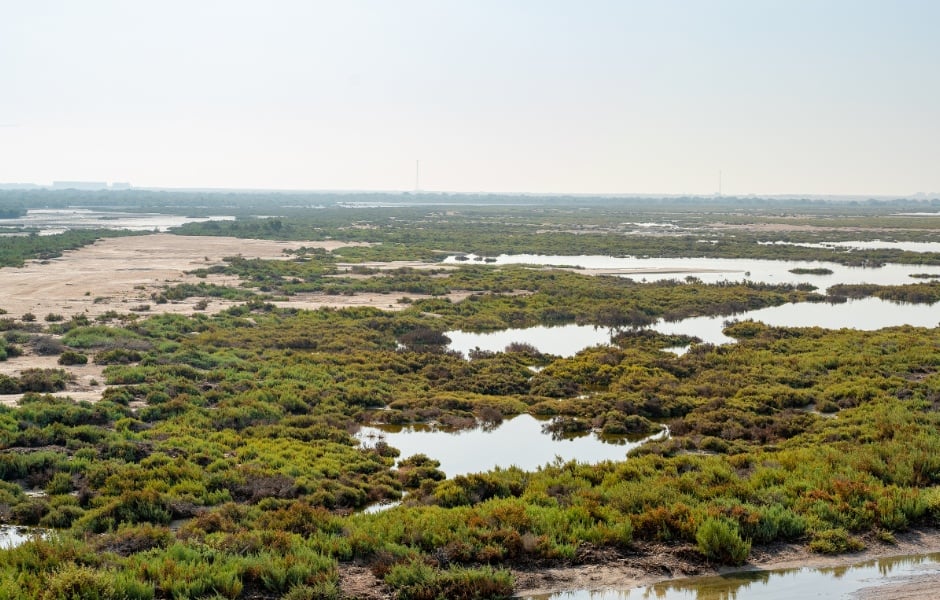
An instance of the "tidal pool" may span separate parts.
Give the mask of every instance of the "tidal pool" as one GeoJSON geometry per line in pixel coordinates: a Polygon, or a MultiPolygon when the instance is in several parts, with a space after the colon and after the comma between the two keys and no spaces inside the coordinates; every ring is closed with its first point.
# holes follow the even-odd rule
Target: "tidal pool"
{"type": "Polygon", "coordinates": [[[624,460],[628,451],[650,440],[663,438],[669,433],[665,430],[652,436],[624,438],[602,438],[594,433],[578,437],[558,439],[542,431],[543,422],[529,415],[523,414],[507,420],[494,427],[483,427],[455,432],[434,429],[426,426],[403,427],[393,426],[363,427],[355,436],[367,447],[381,440],[401,451],[400,460],[421,453],[441,462],[440,469],[450,477],[515,466],[529,472],[556,460],[596,463],[608,460],[624,460]]]}
{"type": "MultiPolygon", "coordinates": [[[[612,590],[583,590],[523,597],[529,600],[645,600],[652,598],[659,600],[788,600],[796,598],[865,598],[868,592],[876,592],[879,587],[917,582],[921,580],[932,580],[940,575],[940,553],[875,559],[847,566],[738,572],[720,576],[675,579],[645,587],[622,591],[612,590]]],[[[891,597],[913,597],[900,594],[891,597]]]]}
{"type": "MultiPolygon", "coordinates": [[[[698,337],[704,342],[719,345],[736,341],[722,333],[726,322],[733,320],[743,321],[750,319],[777,327],[821,327],[829,329],[850,328],[861,330],[874,330],[895,326],[907,325],[932,328],[940,326],[940,305],[896,303],[876,298],[863,298],[838,304],[820,303],[792,303],[729,315],[689,318],[674,322],[658,321],[649,327],[666,335],[686,335],[698,337]]],[[[470,333],[459,331],[445,332],[451,340],[450,348],[466,355],[475,348],[496,352],[504,350],[507,345],[515,342],[531,344],[541,352],[568,357],[590,346],[609,344],[615,330],[597,326],[569,324],[557,327],[542,326],[523,329],[510,329],[486,333],[470,333]]],[[[683,347],[667,349],[675,353],[683,353],[683,347]]]]}
{"type": "Polygon", "coordinates": [[[9,525],[2,525],[0,528],[0,549],[7,549],[15,547],[27,541],[36,537],[41,537],[47,534],[47,530],[37,528],[33,528],[9,525]]]}
{"type": "Polygon", "coordinates": [[[896,285],[912,283],[911,274],[922,273],[940,275],[940,265],[917,265],[887,264],[881,267],[853,267],[823,261],[783,261],[760,259],[682,258],[651,258],[617,257],[596,255],[574,256],[521,254],[517,255],[501,255],[487,259],[470,254],[465,261],[458,261],[456,256],[447,257],[444,262],[450,264],[471,264],[561,266],[606,271],[636,280],[650,282],[693,277],[705,283],[751,281],[764,283],[811,284],[823,291],[832,285],[869,283],[883,285],[896,285]],[[833,274],[821,275],[791,273],[790,269],[821,269],[830,269],[833,274]]]}
{"type": "Polygon", "coordinates": [[[467,356],[470,351],[476,349],[495,352],[503,351],[510,343],[519,342],[530,344],[541,352],[566,357],[574,356],[578,352],[585,348],[601,344],[609,344],[612,336],[616,331],[610,328],[585,325],[569,324],[558,326],[539,326],[522,329],[510,329],[484,333],[471,333],[458,330],[445,332],[446,336],[451,339],[449,349],[458,351],[467,356]]]}

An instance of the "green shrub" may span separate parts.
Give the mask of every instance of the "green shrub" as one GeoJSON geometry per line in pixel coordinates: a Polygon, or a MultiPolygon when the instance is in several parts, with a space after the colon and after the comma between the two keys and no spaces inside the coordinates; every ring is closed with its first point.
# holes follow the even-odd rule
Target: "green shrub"
{"type": "Polygon", "coordinates": [[[709,559],[714,559],[726,564],[737,565],[743,564],[749,555],[750,547],[750,542],[741,539],[736,524],[724,518],[715,518],[709,517],[699,527],[696,533],[696,539],[700,552],[709,559]]]}
{"type": "Polygon", "coordinates": [[[23,371],[19,378],[19,383],[20,391],[25,392],[49,393],[64,390],[70,377],[63,369],[50,369],[30,368],[23,371]]]}
{"type": "Polygon", "coordinates": [[[409,563],[393,565],[385,577],[385,582],[397,591],[397,598],[404,600],[436,600],[441,597],[450,600],[478,600],[511,597],[513,592],[513,579],[507,570],[497,570],[487,567],[476,569],[452,567],[445,570],[437,570],[420,561],[413,561],[409,563]]]}
{"type": "Polygon", "coordinates": [[[311,586],[301,584],[293,586],[282,598],[282,600],[339,600],[343,597],[342,592],[338,585],[333,582],[326,582],[311,586]]]}
{"type": "Polygon", "coordinates": [[[53,495],[68,494],[72,489],[72,483],[71,478],[68,473],[62,472],[56,472],[46,485],[45,490],[49,495],[53,495]]]}
{"type": "Polygon", "coordinates": [[[59,529],[67,529],[84,514],[84,510],[78,506],[70,505],[55,506],[45,515],[39,521],[39,526],[59,529]]]}
{"type": "Polygon", "coordinates": [[[821,531],[814,534],[809,546],[811,551],[823,554],[838,554],[852,552],[856,552],[864,549],[864,543],[852,536],[843,528],[835,528],[821,531]]]}
{"type": "Polygon", "coordinates": [[[88,356],[82,353],[71,350],[67,350],[61,354],[58,360],[58,365],[83,365],[88,363],[88,356]]]}
{"type": "Polygon", "coordinates": [[[41,596],[41,600],[119,600],[108,573],[95,570],[89,567],[68,564],[60,568],[50,576],[46,582],[45,590],[41,596]]]}
{"type": "Polygon", "coordinates": [[[135,350],[130,350],[122,348],[114,348],[116,349],[107,350],[100,352],[94,357],[94,362],[99,365],[128,364],[138,362],[142,359],[142,354],[135,350]]]}
{"type": "Polygon", "coordinates": [[[4,374],[0,374],[0,394],[16,394],[20,392],[20,385],[17,379],[4,374]]]}

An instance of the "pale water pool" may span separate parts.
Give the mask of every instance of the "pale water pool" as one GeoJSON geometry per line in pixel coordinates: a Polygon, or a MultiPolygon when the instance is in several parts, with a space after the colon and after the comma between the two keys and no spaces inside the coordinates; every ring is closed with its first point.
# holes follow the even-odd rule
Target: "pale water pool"
{"type": "Polygon", "coordinates": [[[489,471],[497,467],[506,468],[513,466],[530,471],[552,462],[557,458],[567,462],[572,460],[585,463],[598,463],[606,460],[619,461],[625,459],[628,451],[650,440],[664,438],[667,434],[666,430],[651,436],[624,438],[601,438],[596,432],[573,438],[557,438],[541,431],[545,423],[525,413],[506,420],[494,427],[481,427],[459,431],[444,431],[425,426],[406,427],[394,426],[363,427],[357,434],[357,438],[367,447],[381,440],[401,451],[400,460],[421,453],[441,462],[440,468],[448,477],[489,471]]]}

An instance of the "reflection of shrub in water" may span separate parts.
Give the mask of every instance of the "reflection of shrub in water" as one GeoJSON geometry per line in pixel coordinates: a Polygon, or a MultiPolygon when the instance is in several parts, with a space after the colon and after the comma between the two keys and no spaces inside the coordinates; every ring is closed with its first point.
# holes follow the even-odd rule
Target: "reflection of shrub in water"
{"type": "Polygon", "coordinates": [[[550,433],[553,440],[559,440],[567,437],[580,435],[589,431],[591,427],[587,421],[568,416],[558,416],[542,426],[543,433],[550,433]]]}
{"type": "Polygon", "coordinates": [[[699,598],[708,598],[718,600],[733,600],[738,597],[741,592],[751,587],[752,584],[758,584],[758,589],[762,586],[766,586],[770,581],[772,572],[766,571],[755,571],[744,573],[735,573],[722,576],[698,578],[694,578],[686,582],[664,582],[651,587],[652,597],[661,597],[672,591],[696,595],[699,598]]]}

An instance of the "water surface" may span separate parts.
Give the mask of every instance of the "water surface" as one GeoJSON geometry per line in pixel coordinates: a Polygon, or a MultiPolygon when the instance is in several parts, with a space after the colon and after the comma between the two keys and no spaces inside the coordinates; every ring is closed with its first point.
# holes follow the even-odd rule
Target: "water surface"
{"type": "Polygon", "coordinates": [[[784,261],[760,259],[686,258],[645,258],[592,255],[575,256],[522,254],[516,255],[501,255],[484,259],[471,254],[466,261],[458,261],[456,256],[447,257],[444,262],[450,264],[470,264],[558,266],[610,271],[638,281],[682,280],[691,276],[704,283],[753,281],[763,283],[794,284],[809,283],[823,291],[832,285],[869,283],[883,285],[898,285],[912,283],[911,275],[917,273],[940,274],[940,265],[912,265],[891,263],[880,267],[854,267],[823,261],[784,261]],[[829,269],[833,274],[821,275],[791,273],[791,269],[829,269]]]}
{"type": "Polygon", "coordinates": [[[20,545],[27,541],[36,537],[41,537],[47,534],[48,530],[10,525],[0,525],[0,549],[9,549],[20,545]]]}
{"type": "Polygon", "coordinates": [[[446,336],[451,339],[449,349],[458,351],[467,356],[470,350],[477,349],[494,352],[500,352],[513,342],[529,343],[541,352],[566,357],[574,356],[578,352],[585,348],[610,342],[612,334],[617,332],[609,328],[586,325],[569,324],[558,326],[538,326],[522,329],[509,329],[484,333],[474,333],[457,330],[445,332],[446,336]]]}
{"type": "MultiPolygon", "coordinates": [[[[830,329],[849,328],[866,331],[905,325],[932,328],[940,326],[940,305],[897,303],[875,298],[847,300],[840,304],[818,303],[792,303],[729,315],[689,318],[673,322],[659,321],[649,327],[666,335],[686,335],[700,338],[704,342],[719,345],[736,341],[721,332],[729,320],[754,320],[776,327],[820,327],[830,329]]],[[[450,348],[466,355],[475,348],[496,352],[504,350],[511,343],[518,342],[531,344],[541,352],[568,357],[588,347],[610,343],[613,329],[588,325],[570,324],[556,327],[541,326],[523,329],[510,329],[486,333],[471,333],[460,331],[445,332],[451,340],[450,348]]],[[[683,348],[670,348],[672,352],[681,353],[683,348]]]]}
{"type": "Polygon", "coordinates": [[[380,440],[401,451],[400,460],[421,453],[441,462],[440,468],[448,477],[488,471],[498,467],[505,468],[516,466],[524,470],[531,471],[552,462],[558,457],[565,461],[573,460],[585,463],[596,463],[608,460],[620,461],[625,459],[628,451],[652,439],[657,439],[666,435],[665,431],[649,437],[626,439],[604,439],[593,433],[571,439],[553,439],[552,435],[541,432],[544,423],[529,415],[523,414],[507,420],[495,428],[479,428],[454,432],[444,431],[422,426],[408,427],[379,426],[362,428],[357,436],[366,447],[380,440]]]}
{"type": "Polygon", "coordinates": [[[847,566],[816,568],[806,568],[758,571],[745,571],[719,576],[675,579],[650,586],[621,591],[611,590],[590,591],[583,590],[524,597],[531,600],[646,600],[653,598],[660,600],[788,600],[802,598],[853,598],[860,591],[940,574],[940,554],[924,554],[871,560],[847,566]]]}

